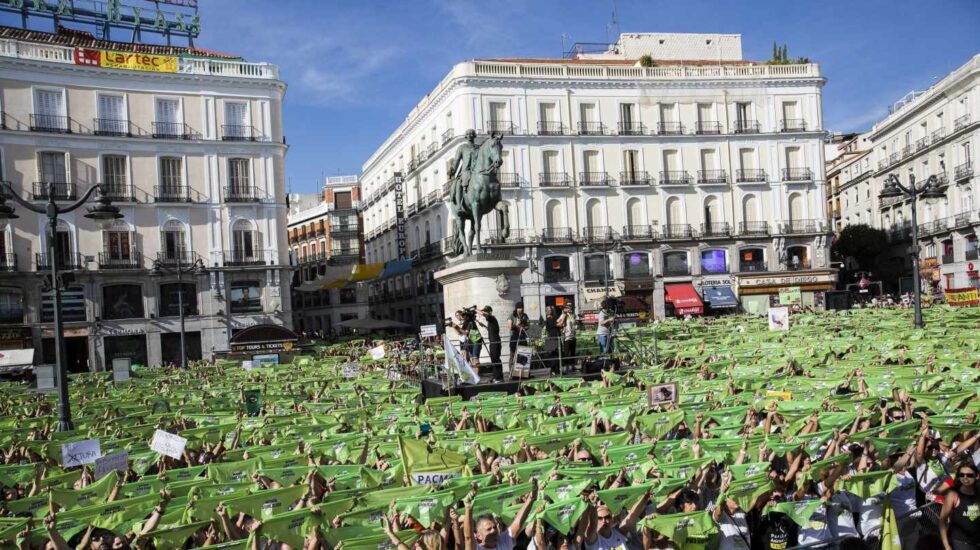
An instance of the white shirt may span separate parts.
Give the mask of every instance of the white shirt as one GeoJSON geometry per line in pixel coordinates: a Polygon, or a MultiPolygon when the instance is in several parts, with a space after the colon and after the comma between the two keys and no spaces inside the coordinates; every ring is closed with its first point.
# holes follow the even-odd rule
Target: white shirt
{"type": "Polygon", "coordinates": [[[889,494],[891,502],[897,517],[901,517],[913,511],[916,507],[916,498],[915,493],[916,481],[911,473],[906,472],[895,474],[895,478],[899,485],[889,494]]]}
{"type": "Polygon", "coordinates": [[[750,548],[749,541],[751,540],[749,534],[749,529],[744,511],[738,510],[734,515],[730,515],[723,509],[719,523],[721,533],[721,537],[719,543],[719,550],[742,550],[750,548]]]}
{"type": "Polygon", "coordinates": [[[514,546],[514,541],[509,531],[509,528],[506,528],[498,534],[498,538],[496,546],[492,548],[488,548],[478,544],[476,546],[477,550],[513,550],[514,546]]]}
{"type": "Polygon", "coordinates": [[[615,527],[613,526],[611,536],[607,538],[597,531],[597,538],[595,542],[590,544],[586,544],[587,550],[627,550],[627,538],[615,527]]]}
{"type": "MultiPolygon", "coordinates": [[[[799,528],[798,541],[798,545],[814,544],[831,540],[835,538],[831,527],[831,523],[828,521],[827,506],[820,506],[813,513],[807,523],[799,528]]],[[[812,500],[812,498],[806,498],[802,501],[812,500]]]]}

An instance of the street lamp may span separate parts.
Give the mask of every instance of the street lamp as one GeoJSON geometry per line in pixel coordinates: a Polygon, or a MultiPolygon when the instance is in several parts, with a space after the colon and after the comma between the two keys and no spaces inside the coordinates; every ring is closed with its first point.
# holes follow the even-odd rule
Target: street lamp
{"type": "Polygon", "coordinates": [[[181,369],[187,369],[186,352],[185,314],[184,307],[183,294],[184,290],[182,281],[184,274],[190,274],[194,276],[207,275],[207,270],[202,259],[198,258],[191,264],[185,267],[182,264],[182,253],[177,253],[177,267],[169,267],[162,264],[159,260],[155,260],[153,267],[150,272],[151,276],[158,277],[165,274],[177,274],[177,280],[180,333],[180,365],[181,369]]]}
{"type": "Polygon", "coordinates": [[[941,185],[936,175],[929,176],[924,185],[916,187],[914,174],[909,174],[909,186],[902,185],[895,174],[889,174],[879,195],[880,200],[908,196],[911,201],[911,221],[912,243],[910,250],[913,262],[914,326],[918,329],[924,328],[921,306],[921,285],[919,267],[920,257],[920,249],[918,240],[917,203],[920,198],[926,200],[940,199],[944,197],[946,192],[945,187],[941,185]]]}
{"type": "Polygon", "coordinates": [[[97,204],[89,209],[84,216],[95,221],[104,226],[123,217],[118,208],[112,205],[105,184],[94,185],[79,199],[66,206],[61,206],[56,203],[56,183],[49,183],[47,187],[47,204],[43,207],[34,205],[22,198],[14,192],[9,182],[1,182],[0,187],[0,222],[5,224],[8,220],[19,218],[13,207],[6,204],[6,199],[11,198],[20,205],[33,212],[46,215],[48,219],[48,249],[50,264],[51,284],[54,296],[53,311],[55,346],[55,359],[58,376],[59,395],[58,418],[58,431],[67,431],[73,429],[69,399],[66,354],[64,346],[64,331],[61,310],[61,288],[58,277],[57,223],[59,214],[71,212],[79,208],[89,200],[94,193],[98,190],[97,204]]]}

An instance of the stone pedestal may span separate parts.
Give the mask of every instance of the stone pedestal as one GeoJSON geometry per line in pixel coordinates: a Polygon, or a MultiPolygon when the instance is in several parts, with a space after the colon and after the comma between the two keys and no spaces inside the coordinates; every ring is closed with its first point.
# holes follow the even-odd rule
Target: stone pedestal
{"type": "MultiPolygon", "coordinates": [[[[500,326],[502,344],[502,360],[506,368],[509,361],[507,322],[514,309],[516,303],[521,302],[521,274],[527,266],[527,262],[514,259],[497,259],[479,260],[470,259],[452,263],[446,268],[434,274],[435,279],[443,286],[445,314],[449,318],[458,310],[475,305],[479,308],[490,305],[500,326]]],[[[481,362],[489,362],[489,357],[485,349],[481,355],[481,362]]]]}

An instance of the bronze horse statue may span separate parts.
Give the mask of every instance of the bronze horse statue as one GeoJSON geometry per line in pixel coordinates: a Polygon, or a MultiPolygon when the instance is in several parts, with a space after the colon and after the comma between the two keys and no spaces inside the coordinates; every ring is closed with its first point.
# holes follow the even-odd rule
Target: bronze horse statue
{"type": "MultiPolygon", "coordinates": [[[[467,256],[481,253],[479,238],[482,217],[491,212],[497,212],[498,224],[501,228],[500,238],[506,239],[509,235],[510,225],[507,203],[502,200],[498,171],[502,161],[501,135],[493,134],[478,147],[469,170],[469,181],[458,202],[454,200],[450,205],[452,220],[453,250],[455,254],[467,256]],[[466,224],[469,220],[468,231],[466,224]]],[[[456,180],[454,185],[462,185],[462,180],[456,180]]]]}

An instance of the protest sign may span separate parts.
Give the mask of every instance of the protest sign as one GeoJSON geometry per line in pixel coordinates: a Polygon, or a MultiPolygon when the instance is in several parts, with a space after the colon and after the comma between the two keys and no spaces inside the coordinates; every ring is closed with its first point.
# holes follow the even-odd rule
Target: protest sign
{"type": "Polygon", "coordinates": [[[379,345],[370,349],[369,352],[373,360],[377,361],[383,359],[385,356],[385,349],[383,345],[379,345]]]}
{"type": "Polygon", "coordinates": [[[120,451],[115,453],[103,456],[95,460],[95,478],[100,479],[104,476],[113,471],[126,472],[129,468],[128,455],[128,451],[120,451]]]}
{"type": "Polygon", "coordinates": [[[649,386],[647,395],[648,399],[649,406],[662,405],[672,403],[676,403],[678,399],[678,388],[677,383],[668,383],[664,384],[649,386]]]}
{"type": "Polygon", "coordinates": [[[770,331],[777,330],[789,330],[789,309],[786,307],[770,307],[768,317],[769,329],[770,331]]]}
{"type": "Polygon", "coordinates": [[[798,285],[793,287],[783,287],[779,289],[778,299],[781,306],[787,306],[802,303],[802,294],[801,289],[798,285]]]}
{"type": "Polygon", "coordinates": [[[429,325],[422,325],[420,328],[420,338],[435,337],[437,334],[437,329],[436,325],[433,324],[429,325]]]}
{"type": "Polygon", "coordinates": [[[358,376],[360,369],[358,364],[354,363],[349,363],[342,366],[342,376],[349,379],[351,378],[355,378],[358,376]]]}
{"type": "Polygon", "coordinates": [[[71,467],[94,463],[98,458],[102,456],[100,444],[100,440],[96,439],[91,439],[87,440],[77,441],[62,444],[62,468],[66,469],[71,467]]]}
{"type": "Polygon", "coordinates": [[[112,365],[113,381],[116,382],[126,381],[130,379],[130,372],[131,360],[128,358],[116,358],[112,360],[112,365]]]}
{"type": "Polygon", "coordinates": [[[767,391],[765,396],[772,398],[779,399],[784,401],[788,401],[792,400],[792,393],[785,391],[767,391]]]}
{"type": "Polygon", "coordinates": [[[150,449],[166,456],[177,459],[181,458],[188,439],[157,429],[154,434],[151,442],[150,449]]]}
{"type": "Polygon", "coordinates": [[[530,370],[532,358],[532,351],[530,346],[517,346],[515,354],[513,378],[526,378],[530,376],[530,370]]]}
{"type": "Polygon", "coordinates": [[[242,363],[243,369],[246,371],[251,371],[254,367],[253,361],[249,360],[243,360],[242,363]]]}

